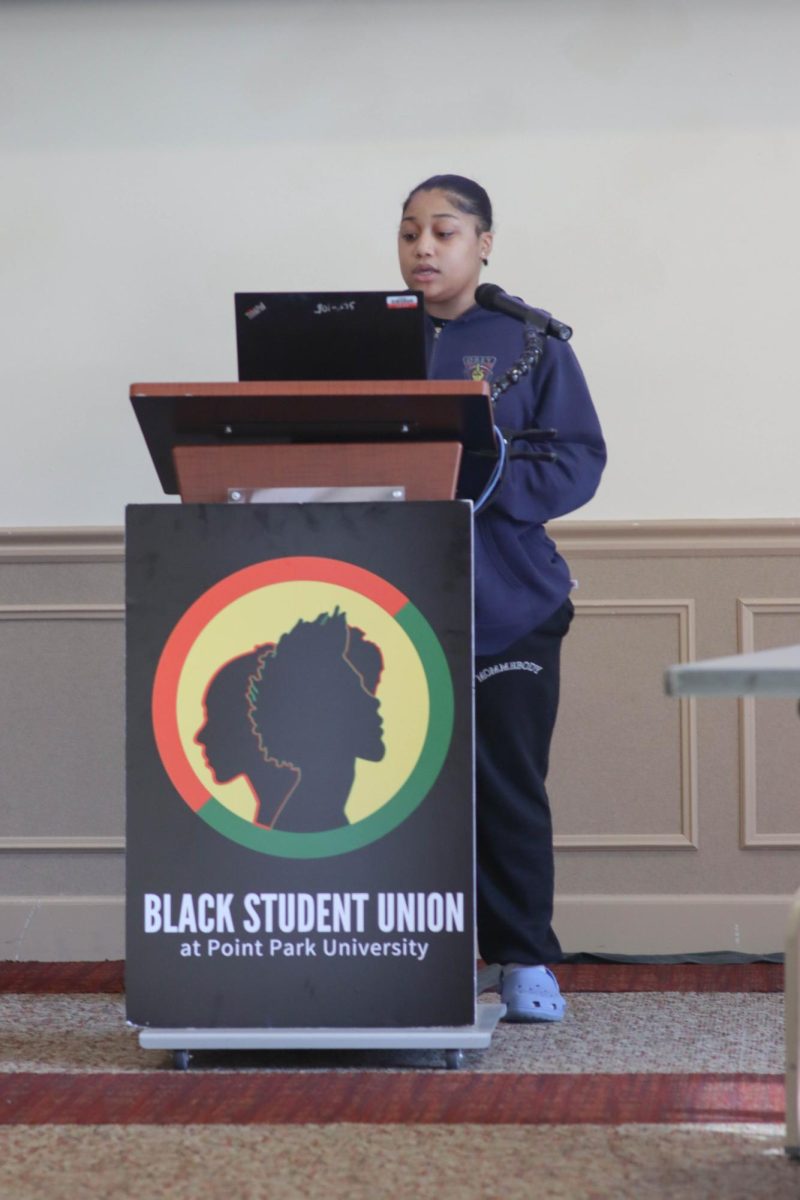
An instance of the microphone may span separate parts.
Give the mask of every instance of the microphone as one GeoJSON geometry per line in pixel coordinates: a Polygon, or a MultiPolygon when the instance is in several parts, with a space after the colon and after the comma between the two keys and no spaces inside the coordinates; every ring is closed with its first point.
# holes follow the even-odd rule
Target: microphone
{"type": "Polygon", "coordinates": [[[546,336],[552,336],[563,341],[568,341],[572,335],[572,328],[547,314],[542,313],[507,294],[498,284],[485,283],[478,286],[475,292],[475,299],[478,304],[490,311],[497,311],[534,327],[536,331],[546,336]]]}

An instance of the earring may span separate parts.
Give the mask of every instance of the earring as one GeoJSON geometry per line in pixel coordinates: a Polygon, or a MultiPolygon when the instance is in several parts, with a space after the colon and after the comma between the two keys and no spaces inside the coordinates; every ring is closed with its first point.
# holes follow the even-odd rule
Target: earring
{"type": "Polygon", "coordinates": [[[481,261],[484,266],[488,266],[489,265],[489,261],[487,257],[481,257],[481,261]]]}

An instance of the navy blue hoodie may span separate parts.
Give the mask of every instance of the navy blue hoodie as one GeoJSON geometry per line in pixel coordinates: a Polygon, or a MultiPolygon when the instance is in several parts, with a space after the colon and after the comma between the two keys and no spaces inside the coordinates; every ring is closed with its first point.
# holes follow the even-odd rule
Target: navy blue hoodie
{"type": "MultiPolygon", "coordinates": [[[[557,456],[556,462],[510,461],[502,482],[490,505],[475,518],[475,634],[477,654],[497,654],[545,621],[566,599],[572,587],[568,566],[544,530],[544,523],[579,508],[595,494],[607,457],[600,425],[581,369],[570,345],[547,337],[540,364],[499,397],[495,407],[495,423],[500,429],[553,428],[559,433],[552,447],[557,456]]],[[[495,382],[523,355],[525,326],[512,318],[476,307],[444,325],[436,337],[429,319],[428,377],[435,379],[484,379],[495,382]]]]}

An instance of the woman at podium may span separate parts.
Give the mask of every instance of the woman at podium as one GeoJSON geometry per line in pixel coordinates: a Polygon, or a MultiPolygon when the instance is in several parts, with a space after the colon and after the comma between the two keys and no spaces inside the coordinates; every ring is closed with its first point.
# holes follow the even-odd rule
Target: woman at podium
{"type": "Polygon", "coordinates": [[[474,181],[457,175],[437,175],[414,187],[403,205],[398,244],[401,273],[407,286],[423,293],[427,312],[429,377],[436,379],[481,379],[491,384],[496,427],[503,433],[503,470],[494,469],[476,505],[475,544],[477,917],[479,950],[485,962],[500,964],[502,997],[509,1021],[559,1021],[566,1006],[550,966],[561,959],[561,948],[552,926],[554,883],[552,822],[545,782],[559,695],[560,648],[573,616],[570,570],[545,532],[544,523],[578,509],[595,494],[606,460],[604,440],[582,371],[560,325],[490,285],[475,294],[493,246],[492,207],[486,191],[474,181]],[[551,453],[541,453],[535,430],[556,430],[551,453]]]}

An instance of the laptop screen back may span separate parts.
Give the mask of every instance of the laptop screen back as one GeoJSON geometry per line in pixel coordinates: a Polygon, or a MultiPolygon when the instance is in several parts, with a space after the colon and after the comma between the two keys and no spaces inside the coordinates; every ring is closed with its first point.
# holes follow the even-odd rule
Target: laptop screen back
{"type": "Polygon", "coordinates": [[[405,380],[426,378],[426,365],[423,298],[419,292],[250,293],[236,293],[235,304],[239,377],[240,381],[319,380],[405,380]]]}

